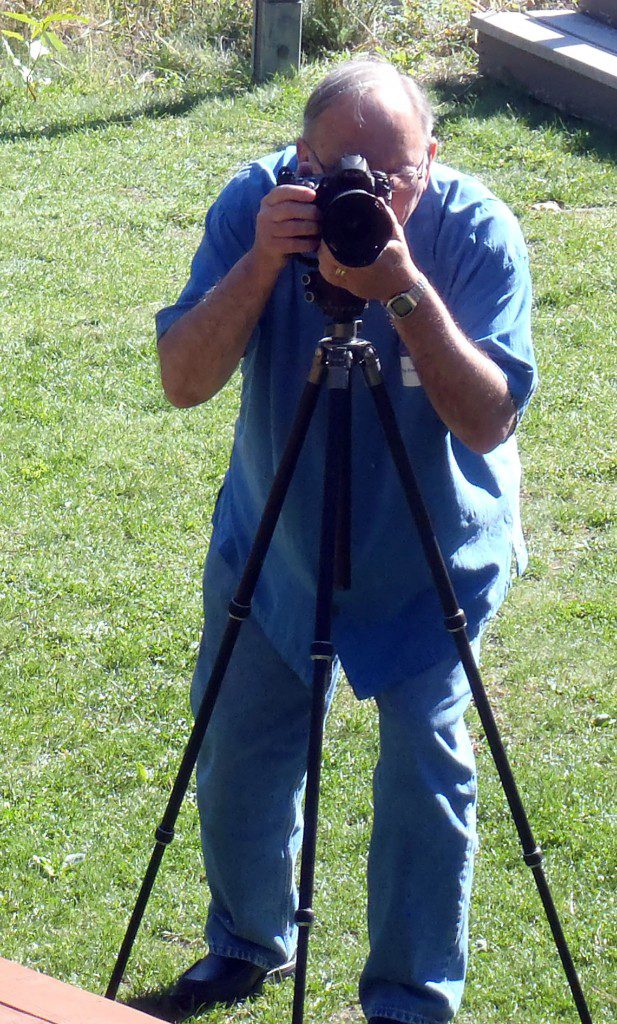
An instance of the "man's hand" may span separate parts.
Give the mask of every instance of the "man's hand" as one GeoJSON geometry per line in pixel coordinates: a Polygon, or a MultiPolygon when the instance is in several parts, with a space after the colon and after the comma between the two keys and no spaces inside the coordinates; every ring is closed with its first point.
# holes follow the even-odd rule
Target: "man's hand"
{"type": "Polygon", "coordinates": [[[263,198],[256,221],[256,232],[253,246],[206,296],[177,320],[161,338],[158,346],[163,386],[168,399],[179,407],[188,407],[208,400],[225,384],[242,358],[248,341],[276,284],[279,274],[293,253],[316,253],[320,242],[320,212],[313,203],[315,191],[307,186],[283,185],[274,188],[263,198]]]}
{"type": "MultiPolygon", "coordinates": [[[[419,304],[410,316],[393,322],[398,334],[411,356],[422,384],[436,411],[448,428],[464,443],[476,452],[488,452],[509,436],[516,422],[516,413],[504,376],[493,361],[463,335],[434,289],[428,284],[419,304]]],[[[376,261],[367,267],[357,268],[345,267],[338,263],[324,243],[318,248],[319,270],[328,282],[367,300],[374,299],[384,302],[409,289],[421,276],[413,261],[403,230],[391,209],[387,207],[392,223],[392,237],[376,261]]]]}
{"type": "Polygon", "coordinates": [[[260,261],[278,270],[282,270],[291,254],[315,253],[319,249],[321,213],[313,203],[316,192],[309,187],[298,185],[280,185],[272,189],[262,200],[256,223],[256,233],[253,251],[260,261]]]}
{"type": "Polygon", "coordinates": [[[340,265],[323,241],[318,250],[319,270],[326,281],[335,286],[344,288],[354,295],[367,300],[376,299],[384,303],[401,292],[409,289],[421,276],[412,259],[403,230],[392,210],[383,203],[392,223],[392,237],[378,258],[369,266],[357,268],[348,267],[340,265]]]}

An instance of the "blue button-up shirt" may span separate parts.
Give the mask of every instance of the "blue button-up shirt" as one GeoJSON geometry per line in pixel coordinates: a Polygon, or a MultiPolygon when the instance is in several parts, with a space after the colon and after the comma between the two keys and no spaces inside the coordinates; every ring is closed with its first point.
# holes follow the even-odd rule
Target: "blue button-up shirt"
{"type": "MultiPolygon", "coordinates": [[[[451,653],[452,640],[443,627],[443,614],[368,390],[359,378],[352,388],[352,589],[334,592],[333,642],[357,696],[370,696],[426,669],[451,653]]],[[[371,301],[364,314],[361,335],[374,344],[399,425],[461,606],[466,613],[472,638],[498,609],[508,589],[513,553],[521,571],[526,560],[519,513],[520,464],[514,435],[485,456],[474,453],[450,433],[432,406],[382,305],[371,301]]],[[[475,179],[433,163],[428,187],[404,229],[414,262],[437,290],[460,329],[492,358],[504,374],[520,416],[536,385],[537,375],[530,335],[531,292],[527,253],[517,221],[507,208],[475,179]]],[[[301,279],[306,267],[292,259],[282,272],[242,358],[242,396],[230,464],[214,514],[212,543],[222,557],[212,560],[220,579],[208,581],[226,593],[244,566],[319,339],[325,332],[326,320],[318,306],[307,304],[301,279]]],[[[252,614],[286,662],[308,682],[312,673],[309,652],[313,629],[325,442],[325,397],[322,393],[255,595],[252,614]]],[[[291,147],[242,168],[208,212],[204,237],[193,260],[190,279],[176,303],[157,314],[159,337],[231,269],[253,244],[256,217],[262,198],[274,185],[279,168],[296,160],[295,148],[291,147]]]]}

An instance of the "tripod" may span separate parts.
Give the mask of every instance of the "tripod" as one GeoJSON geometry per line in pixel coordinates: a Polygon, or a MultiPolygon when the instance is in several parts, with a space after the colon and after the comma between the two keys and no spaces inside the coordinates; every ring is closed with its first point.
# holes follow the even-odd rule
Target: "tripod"
{"type": "Polygon", "coordinates": [[[531,869],[582,1024],[593,1024],[542,866],[542,851],[535,842],[467,635],[465,614],[458,603],[388,397],[376,352],[370,343],[357,337],[356,313],[365,306],[342,289],[331,289],[313,273],[303,281],[313,289],[306,296],[316,298],[327,311],[342,315],[319,343],[240,583],[229,607],[229,620],[161,823],[156,831],[156,843],[105,996],[115,999],[165,848],[174,838],[174,828],[242,623],[250,613],[252,598],[324,381],[328,390],[328,414],[314,638],[310,653],[313,664],[313,683],[299,895],[299,905],[295,919],[299,929],[292,1024],[303,1023],[310,927],[314,922],[313,897],[325,699],[334,655],[331,634],[332,597],[335,584],[346,587],[349,575],[349,494],[351,438],[351,373],[358,365],[369,388],[443,609],[445,628],[450,632],[465,671],[522,846],[524,861],[531,869]]]}

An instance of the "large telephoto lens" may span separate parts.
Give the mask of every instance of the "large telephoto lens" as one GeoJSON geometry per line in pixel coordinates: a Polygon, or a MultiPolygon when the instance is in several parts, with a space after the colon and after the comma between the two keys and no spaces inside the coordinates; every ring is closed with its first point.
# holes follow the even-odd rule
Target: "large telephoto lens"
{"type": "Polygon", "coordinates": [[[333,198],[323,212],[322,233],[323,240],[339,263],[351,267],[368,266],[376,260],[392,236],[392,224],[387,211],[380,200],[361,189],[353,189],[341,193],[333,198]]]}

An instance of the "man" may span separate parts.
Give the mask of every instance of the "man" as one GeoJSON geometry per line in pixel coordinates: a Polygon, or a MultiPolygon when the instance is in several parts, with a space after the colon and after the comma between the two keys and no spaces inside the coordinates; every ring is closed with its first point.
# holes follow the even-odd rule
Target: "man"
{"type": "MultiPolygon", "coordinates": [[[[529,329],[530,289],[526,250],[516,220],[479,182],[437,164],[430,106],[419,88],[386,63],[366,60],[344,63],[319,84],[306,105],[303,134],[296,145],[242,169],[211,208],[187,286],[177,303],[158,315],[159,349],[164,392],[180,408],[208,401],[242,365],[242,400],[229,471],[219,497],[204,578],[205,629],[192,687],[193,708],[199,705],[226,621],[226,608],[244,565],[325,320],[319,309],[305,302],[301,278],[306,268],[292,255],[313,253],[324,278],[369,301],[361,333],[376,346],[392,403],[461,604],[476,657],[483,627],[506,595],[513,551],[521,568],[525,556],[518,511],[519,464],[513,430],[537,382],[529,329]],[[365,268],[341,267],[320,239],[320,216],[311,187],[275,184],[277,171],[286,164],[314,174],[329,173],[344,154],[361,154],[372,168],[387,171],[392,186],[391,239],[377,261],[365,268]]],[[[362,1007],[370,1023],[433,1024],[451,1019],[461,1000],[466,964],[468,910],[475,843],[475,765],[463,718],[470,690],[444,625],[437,598],[366,387],[353,388],[353,458],[352,587],[335,595],[333,641],[357,697],[375,696],[380,715],[380,756],[374,783],[375,816],[368,865],[370,953],[359,984],[362,1007]]],[[[255,596],[205,738],[196,773],[203,845],[211,901],[206,930],[210,953],[182,976],[174,992],[183,1008],[243,997],[271,973],[292,971],[296,938],[294,866],[302,829],[301,807],[310,703],[310,664],[325,423],[324,403],[318,406],[255,596]]]]}

